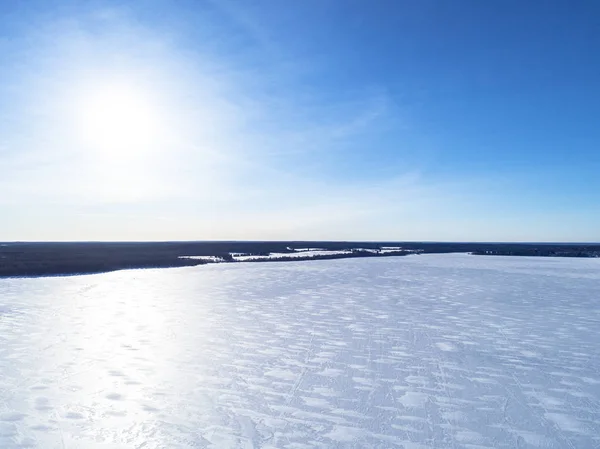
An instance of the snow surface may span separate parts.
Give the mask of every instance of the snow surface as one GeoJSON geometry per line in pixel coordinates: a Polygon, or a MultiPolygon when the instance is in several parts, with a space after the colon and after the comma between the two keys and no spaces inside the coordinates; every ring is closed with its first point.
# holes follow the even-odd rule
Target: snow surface
{"type": "Polygon", "coordinates": [[[287,247],[288,250],[296,251],[300,252],[307,251],[327,251],[326,249],[320,248],[295,248],[287,247]]]}
{"type": "Polygon", "coordinates": [[[168,270],[138,270],[77,277],[0,280],[0,448],[84,449],[163,448],[470,448],[592,448],[600,446],[600,259],[517,258],[458,255],[423,255],[418,257],[368,258],[273,264],[217,264],[168,270]]]}
{"type": "Polygon", "coordinates": [[[244,261],[256,259],[276,259],[284,257],[295,258],[301,258],[317,256],[328,255],[349,254],[353,252],[350,250],[303,250],[298,252],[290,253],[271,253],[268,255],[249,255],[241,253],[231,253],[234,259],[238,261],[244,261]]]}
{"type": "Polygon", "coordinates": [[[213,256],[180,256],[180,258],[185,259],[191,259],[200,260],[211,263],[219,263],[224,262],[224,261],[223,257],[213,256]]]}
{"type": "MultiPolygon", "coordinates": [[[[299,249],[289,253],[282,253],[274,252],[267,255],[253,255],[246,253],[233,252],[229,253],[235,261],[242,262],[257,260],[271,259],[274,260],[284,258],[304,258],[318,256],[352,254],[354,250],[334,250],[312,249],[299,249]]],[[[214,256],[180,256],[180,258],[201,260],[210,263],[218,263],[225,262],[224,257],[214,256]]],[[[381,250],[375,249],[355,248],[356,251],[375,253],[380,253],[382,254],[396,252],[399,250],[389,249],[383,249],[381,250]]],[[[419,251],[406,250],[406,252],[417,252],[419,251]]]]}
{"type": "MultiPolygon", "coordinates": [[[[249,255],[245,253],[230,253],[235,261],[246,261],[258,259],[270,259],[291,258],[302,258],[318,256],[352,254],[353,250],[358,251],[374,253],[388,253],[397,252],[399,249],[380,249],[355,248],[354,249],[344,250],[305,249],[299,249],[291,253],[271,253],[268,255],[249,255]]],[[[185,256],[192,258],[201,258],[201,256],[185,256]]],[[[419,252],[415,251],[407,250],[406,252],[419,252]]]]}

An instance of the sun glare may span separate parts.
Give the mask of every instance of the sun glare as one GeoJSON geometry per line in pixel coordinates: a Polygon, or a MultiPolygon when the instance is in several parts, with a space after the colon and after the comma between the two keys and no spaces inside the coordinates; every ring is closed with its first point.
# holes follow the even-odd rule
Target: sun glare
{"type": "Polygon", "coordinates": [[[84,93],[79,100],[78,111],[79,130],[85,143],[111,157],[122,158],[146,152],[151,148],[158,136],[160,125],[158,118],[158,108],[153,104],[149,95],[141,89],[128,85],[106,85],[93,88],[84,93]]]}

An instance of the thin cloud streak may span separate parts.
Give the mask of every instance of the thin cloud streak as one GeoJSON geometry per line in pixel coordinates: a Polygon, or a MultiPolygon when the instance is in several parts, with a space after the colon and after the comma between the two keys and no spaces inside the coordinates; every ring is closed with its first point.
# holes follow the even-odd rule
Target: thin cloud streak
{"type": "MultiPolygon", "coordinates": [[[[268,94],[255,74],[239,71],[201,49],[179,51],[174,43],[127,21],[121,14],[101,14],[103,34],[89,31],[91,19],[51,25],[37,35],[37,40],[51,43],[45,46],[32,41],[27,61],[36,61],[23,69],[27,76],[20,87],[31,92],[28,110],[22,113],[19,138],[8,143],[7,174],[0,182],[4,194],[0,206],[13,211],[20,205],[53,204],[54,223],[41,230],[25,228],[19,239],[103,239],[114,240],[131,239],[129,228],[135,225],[137,237],[152,239],[345,238],[393,238],[401,235],[406,223],[422,221],[421,210],[445,209],[446,204],[460,205],[462,192],[470,190],[466,179],[457,189],[434,183],[419,175],[420,166],[405,166],[384,177],[345,180],[335,174],[355,139],[362,142],[402,120],[383,91],[373,91],[335,104],[321,104],[318,97],[290,92],[283,98],[268,94]],[[96,154],[73,137],[72,97],[80,85],[92,86],[113,75],[144,86],[156,97],[168,132],[165,138],[126,162],[96,154]],[[108,206],[119,212],[124,204],[130,209],[127,213],[105,212],[108,206]],[[394,222],[398,227],[381,227],[383,221],[394,222]]],[[[256,34],[258,28],[237,17],[256,34]]]]}

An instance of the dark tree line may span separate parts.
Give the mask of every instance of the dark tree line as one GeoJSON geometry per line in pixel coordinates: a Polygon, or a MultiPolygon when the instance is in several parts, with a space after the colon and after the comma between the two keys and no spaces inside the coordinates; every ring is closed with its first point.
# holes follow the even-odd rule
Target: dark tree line
{"type": "Polygon", "coordinates": [[[521,244],[497,243],[397,242],[326,242],[304,241],[253,242],[201,241],[197,242],[128,242],[26,243],[0,243],[0,277],[15,276],[29,276],[62,275],[103,272],[129,268],[156,268],[190,266],[208,263],[204,260],[180,258],[183,256],[217,256],[228,262],[234,261],[230,253],[242,253],[252,255],[268,255],[272,253],[293,253],[295,248],[321,248],[325,250],[356,250],[350,254],[329,255],[306,257],[282,257],[276,261],[291,261],[321,259],[336,259],[352,257],[380,257],[405,255],[407,250],[429,253],[469,252],[478,255],[593,257],[600,257],[600,245],[521,244]],[[377,254],[359,249],[378,249],[382,247],[401,247],[403,251],[377,254]]]}

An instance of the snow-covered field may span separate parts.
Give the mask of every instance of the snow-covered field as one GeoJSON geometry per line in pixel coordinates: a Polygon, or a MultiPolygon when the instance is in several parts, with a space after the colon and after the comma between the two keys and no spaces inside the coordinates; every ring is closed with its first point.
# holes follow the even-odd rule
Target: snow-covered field
{"type": "Polygon", "coordinates": [[[199,448],[474,448],[591,448],[600,447],[600,259],[572,259],[485,257],[462,255],[425,255],[394,258],[375,258],[271,264],[217,264],[181,269],[130,271],[79,277],[0,280],[0,449],[31,447],[44,449],[199,448]]]}
{"type": "Polygon", "coordinates": [[[349,250],[316,250],[309,249],[305,250],[298,250],[297,252],[289,253],[271,253],[267,256],[255,255],[246,255],[242,254],[233,256],[234,260],[241,261],[253,260],[262,259],[277,259],[282,257],[293,258],[310,257],[328,255],[334,255],[349,254],[353,251],[349,250]]]}
{"type": "MultiPolygon", "coordinates": [[[[352,249],[340,250],[330,250],[315,248],[308,248],[296,249],[288,248],[291,252],[282,253],[274,252],[264,255],[257,255],[233,252],[229,253],[234,261],[241,262],[272,259],[273,260],[282,259],[316,257],[334,255],[344,255],[353,253],[352,249]]],[[[364,252],[379,254],[383,254],[401,251],[402,247],[384,247],[380,249],[354,248],[354,250],[364,252]]],[[[183,258],[201,260],[212,263],[226,262],[222,257],[214,256],[179,256],[183,258]]],[[[409,253],[417,253],[421,250],[403,250],[409,253]]]]}
{"type": "MultiPolygon", "coordinates": [[[[312,249],[309,248],[305,249],[298,249],[294,252],[284,253],[273,252],[266,255],[257,255],[242,253],[230,253],[234,261],[243,262],[257,260],[262,260],[271,259],[275,260],[283,258],[303,258],[319,256],[352,254],[353,250],[332,250],[312,249]]],[[[224,262],[223,257],[211,256],[179,256],[182,258],[202,260],[209,262],[224,262]]],[[[394,252],[394,250],[378,250],[357,248],[357,250],[374,253],[385,253],[394,252]]]]}

